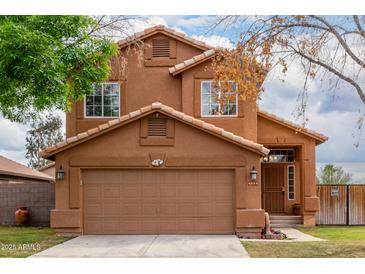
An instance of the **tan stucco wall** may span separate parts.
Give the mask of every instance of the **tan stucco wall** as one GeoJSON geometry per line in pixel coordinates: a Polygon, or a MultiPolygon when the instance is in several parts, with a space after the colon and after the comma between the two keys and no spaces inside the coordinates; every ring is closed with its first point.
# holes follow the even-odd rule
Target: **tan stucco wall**
{"type": "MultiPolygon", "coordinates": [[[[56,155],[56,166],[62,165],[65,171],[65,180],[56,182],[56,208],[52,213],[52,227],[60,228],[64,232],[81,232],[81,228],[76,220],[82,218],[80,212],[82,205],[81,199],[82,191],[80,172],[83,168],[91,167],[104,168],[151,168],[151,155],[157,155],[165,158],[165,168],[182,168],[186,169],[195,168],[205,169],[210,168],[218,168],[231,169],[235,171],[235,183],[236,211],[240,210],[261,209],[260,176],[256,185],[248,185],[249,172],[253,166],[260,172],[260,155],[223,140],[178,121],[175,121],[175,141],[173,146],[140,146],[140,119],[131,123],[71,148],[56,155]]],[[[237,225],[244,223],[245,214],[238,214],[236,220],[237,225]]],[[[262,224],[262,214],[258,213],[256,222],[251,222],[251,226],[262,224]]],[[[259,232],[263,227],[256,227],[259,232]]]]}

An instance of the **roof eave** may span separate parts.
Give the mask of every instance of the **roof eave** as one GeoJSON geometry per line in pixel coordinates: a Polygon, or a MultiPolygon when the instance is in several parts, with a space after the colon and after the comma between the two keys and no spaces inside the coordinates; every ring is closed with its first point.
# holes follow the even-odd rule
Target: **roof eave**
{"type": "Polygon", "coordinates": [[[120,127],[151,114],[155,112],[159,112],[179,121],[215,136],[237,145],[253,152],[263,155],[268,155],[269,150],[262,145],[233,134],[222,129],[221,130],[220,134],[213,132],[213,128],[219,129],[217,127],[209,123],[205,123],[206,127],[197,125],[189,120],[198,120],[203,123],[205,122],[173,109],[160,103],[156,102],[149,106],[142,108],[127,115],[123,116],[118,119],[112,120],[105,124],[100,125],[96,128],[90,130],[79,134],[73,137],[66,139],[66,141],[44,150],[39,153],[43,158],[55,160],[55,155],[67,149],[69,149],[79,144],[120,127]]]}
{"type": "Polygon", "coordinates": [[[321,144],[327,141],[328,137],[321,134],[315,134],[311,132],[306,129],[299,126],[300,125],[296,126],[290,122],[289,121],[287,122],[277,118],[272,115],[270,115],[266,112],[260,110],[256,113],[261,116],[276,123],[280,124],[295,131],[296,132],[301,133],[315,140],[317,145],[321,144]]]}
{"type": "Polygon", "coordinates": [[[5,175],[17,177],[24,178],[34,179],[46,181],[53,181],[56,180],[52,177],[46,177],[34,175],[30,175],[19,173],[4,170],[0,170],[0,174],[5,175]]]}
{"type": "Polygon", "coordinates": [[[162,33],[170,37],[197,48],[205,51],[214,48],[201,42],[194,42],[184,36],[177,34],[172,33],[165,29],[157,29],[143,34],[134,36],[133,35],[121,40],[117,42],[118,47],[121,49],[128,46],[133,44],[134,42],[139,40],[143,40],[158,33],[162,33]]]}

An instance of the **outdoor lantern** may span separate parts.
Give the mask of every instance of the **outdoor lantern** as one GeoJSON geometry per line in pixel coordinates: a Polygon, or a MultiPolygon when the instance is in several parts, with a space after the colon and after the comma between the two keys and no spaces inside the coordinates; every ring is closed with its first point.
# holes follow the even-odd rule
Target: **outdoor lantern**
{"type": "Polygon", "coordinates": [[[56,179],[59,180],[63,180],[65,176],[65,172],[61,164],[60,168],[56,171],[56,179]]]}
{"type": "Polygon", "coordinates": [[[250,170],[250,181],[252,182],[256,182],[257,178],[257,173],[258,173],[255,169],[253,165],[251,172],[250,170]]]}

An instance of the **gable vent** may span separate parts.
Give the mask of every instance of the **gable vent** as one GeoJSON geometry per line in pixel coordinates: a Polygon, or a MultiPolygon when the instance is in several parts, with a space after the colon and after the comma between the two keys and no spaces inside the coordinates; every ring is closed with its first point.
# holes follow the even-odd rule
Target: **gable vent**
{"type": "Polygon", "coordinates": [[[170,51],[169,40],[167,39],[153,39],[152,42],[152,57],[169,57],[170,55],[170,51]]]}
{"type": "Polygon", "coordinates": [[[148,118],[148,136],[161,136],[159,137],[167,136],[167,119],[163,118],[148,118]]]}

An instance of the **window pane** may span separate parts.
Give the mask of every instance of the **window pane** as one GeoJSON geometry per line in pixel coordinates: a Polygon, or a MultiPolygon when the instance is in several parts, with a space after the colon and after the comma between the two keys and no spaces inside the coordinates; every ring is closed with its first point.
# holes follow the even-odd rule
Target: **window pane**
{"type": "Polygon", "coordinates": [[[87,106],[86,109],[86,116],[94,116],[93,113],[93,106],[87,106]]]}
{"type": "Polygon", "coordinates": [[[104,116],[109,117],[111,116],[112,111],[110,106],[104,106],[104,116]]]}
{"type": "Polygon", "coordinates": [[[94,116],[102,116],[102,107],[101,106],[99,107],[100,106],[95,106],[94,109],[94,116]]]}
{"type": "Polygon", "coordinates": [[[211,82],[203,82],[202,85],[202,93],[205,94],[210,94],[211,88],[211,82]]]}
{"type": "Polygon", "coordinates": [[[110,116],[117,117],[119,116],[119,108],[117,107],[113,107],[112,111],[112,115],[110,116]]]}
{"type": "MultiPolygon", "coordinates": [[[[237,115],[237,109],[236,104],[237,98],[235,92],[224,92],[216,88],[212,88],[212,82],[203,82],[202,85],[202,115],[237,115]]],[[[232,90],[235,91],[236,89],[236,84],[233,82],[231,82],[232,90]]]]}
{"type": "Polygon", "coordinates": [[[97,95],[101,96],[102,92],[102,85],[100,84],[95,84],[94,87],[95,91],[94,95],[97,95]]]}
{"type": "Polygon", "coordinates": [[[111,105],[111,97],[107,96],[104,95],[104,105],[111,105]]]}
{"type": "Polygon", "coordinates": [[[210,104],[210,94],[203,94],[202,97],[202,103],[203,105],[208,104],[210,104]]]}
{"type": "Polygon", "coordinates": [[[104,84],[103,87],[104,97],[106,96],[110,96],[112,93],[112,86],[109,84],[104,84]]]}
{"type": "Polygon", "coordinates": [[[111,89],[110,92],[112,96],[119,96],[119,84],[109,84],[111,85],[111,89]]]}
{"type": "Polygon", "coordinates": [[[85,116],[96,117],[115,117],[119,116],[119,111],[120,89],[118,83],[106,83],[108,84],[102,83],[104,84],[94,84],[93,86],[95,93],[91,95],[85,95],[85,116]]]}
{"type": "Polygon", "coordinates": [[[94,96],[94,105],[97,106],[101,106],[102,104],[102,96],[94,96]]]}
{"type": "Polygon", "coordinates": [[[119,106],[119,97],[114,96],[112,97],[111,98],[111,104],[114,106],[119,106]]]}
{"type": "Polygon", "coordinates": [[[92,95],[87,95],[86,98],[86,105],[88,106],[89,105],[93,105],[93,100],[94,96],[92,95]]]}
{"type": "Polygon", "coordinates": [[[202,115],[210,115],[210,106],[207,104],[203,104],[202,109],[202,115]]]}
{"type": "Polygon", "coordinates": [[[210,115],[220,115],[219,110],[219,105],[217,104],[212,104],[210,108],[210,115]]]}
{"type": "Polygon", "coordinates": [[[231,103],[227,106],[227,115],[236,115],[236,105],[231,103]]]}

